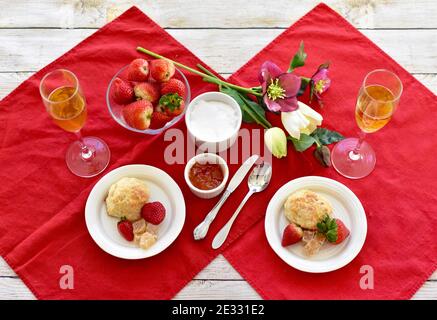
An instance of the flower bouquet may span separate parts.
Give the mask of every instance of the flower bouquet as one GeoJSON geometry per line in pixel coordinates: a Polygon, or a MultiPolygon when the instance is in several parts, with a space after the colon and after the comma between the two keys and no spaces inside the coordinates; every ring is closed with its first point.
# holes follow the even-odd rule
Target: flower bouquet
{"type": "Polygon", "coordinates": [[[142,47],[137,47],[138,51],[159,59],[165,59],[171,61],[177,66],[194,74],[201,76],[204,81],[217,84],[220,91],[234,98],[241,107],[244,123],[255,123],[266,129],[264,140],[267,147],[275,157],[280,158],[287,156],[287,141],[291,141],[296,151],[303,152],[315,144],[314,156],[323,166],[330,167],[330,151],[327,145],[342,140],[343,136],[337,132],[320,127],[323,119],[322,115],[297,99],[309,88],[310,92],[310,103],[315,99],[319,106],[323,106],[322,95],[330,87],[331,81],[328,75],[329,63],[321,64],[311,78],[296,75],[295,70],[304,65],[307,55],[304,50],[304,45],[302,41],[298,50],[291,60],[288,70],[284,71],[271,61],[265,61],[260,68],[259,77],[259,87],[244,87],[222,80],[200,64],[195,69],[167,58],[142,47]],[[272,126],[266,116],[266,112],[271,112],[281,117],[281,122],[288,136],[282,128],[272,126]]]}

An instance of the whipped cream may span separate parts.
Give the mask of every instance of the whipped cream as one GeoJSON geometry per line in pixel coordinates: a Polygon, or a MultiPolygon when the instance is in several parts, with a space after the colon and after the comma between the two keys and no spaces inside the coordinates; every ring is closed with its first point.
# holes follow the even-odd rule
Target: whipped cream
{"type": "Polygon", "coordinates": [[[215,100],[201,100],[191,107],[190,118],[190,125],[192,134],[203,141],[214,142],[222,141],[233,135],[239,126],[239,115],[237,110],[233,106],[221,101],[215,100]]]}

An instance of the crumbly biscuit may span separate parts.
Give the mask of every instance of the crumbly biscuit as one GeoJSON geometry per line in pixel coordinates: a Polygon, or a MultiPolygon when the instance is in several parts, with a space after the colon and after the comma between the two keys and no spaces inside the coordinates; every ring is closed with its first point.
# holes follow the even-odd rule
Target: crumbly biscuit
{"type": "Polygon", "coordinates": [[[119,218],[124,217],[132,222],[141,218],[141,209],[144,204],[148,202],[150,194],[149,189],[144,181],[134,178],[129,178],[125,177],[111,185],[106,201],[107,213],[111,216],[119,218]]]}
{"type": "Polygon", "coordinates": [[[311,190],[302,189],[290,195],[287,199],[284,205],[285,216],[290,221],[300,226],[305,229],[316,230],[317,228],[317,223],[319,222],[327,215],[331,216],[333,210],[331,204],[324,198],[311,190]]]}

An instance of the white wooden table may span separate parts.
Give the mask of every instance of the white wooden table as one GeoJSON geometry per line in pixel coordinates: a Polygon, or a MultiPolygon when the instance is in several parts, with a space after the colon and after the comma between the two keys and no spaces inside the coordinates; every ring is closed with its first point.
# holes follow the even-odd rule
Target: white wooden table
{"type": "MultiPolygon", "coordinates": [[[[62,54],[129,7],[135,4],[214,69],[227,77],[286,28],[320,1],[282,0],[253,0],[249,2],[245,0],[192,0],[180,1],[176,0],[118,1],[94,0],[71,1],[65,0],[18,0],[12,1],[0,0],[0,91],[0,99],[6,95],[29,76],[62,54]]],[[[373,0],[333,0],[326,2],[384,50],[435,93],[437,92],[437,2],[433,0],[395,0],[391,1],[373,0]]],[[[219,256],[177,295],[177,299],[260,299],[258,295],[227,262],[223,257],[219,256]]],[[[33,295],[0,257],[0,299],[34,299],[33,295]]],[[[437,299],[437,273],[436,271],[415,295],[415,299],[437,299]]]]}

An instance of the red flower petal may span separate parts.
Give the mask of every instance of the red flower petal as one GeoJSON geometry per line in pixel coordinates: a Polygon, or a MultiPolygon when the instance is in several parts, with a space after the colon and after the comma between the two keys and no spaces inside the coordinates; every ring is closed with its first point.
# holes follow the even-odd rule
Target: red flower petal
{"type": "Polygon", "coordinates": [[[271,79],[277,78],[280,74],[284,73],[282,71],[277,65],[270,61],[266,61],[262,64],[259,75],[259,79],[260,83],[264,83],[265,82],[269,83],[271,79]]]}
{"type": "Polygon", "coordinates": [[[298,109],[298,101],[296,97],[289,97],[291,98],[278,99],[276,102],[279,104],[281,113],[282,112],[289,112],[294,111],[298,109]]]}
{"type": "Polygon", "coordinates": [[[301,83],[301,78],[292,73],[283,73],[278,77],[280,86],[285,90],[285,95],[287,98],[294,97],[296,96],[300,89],[301,83]]]}

